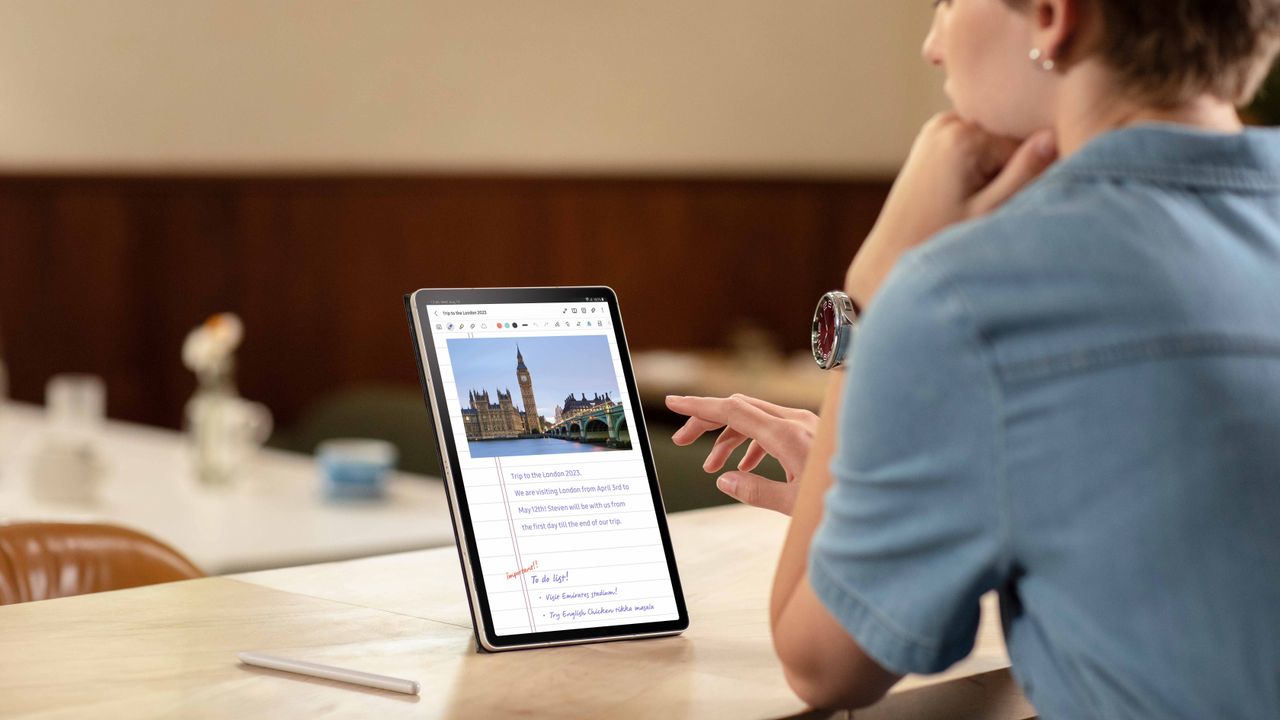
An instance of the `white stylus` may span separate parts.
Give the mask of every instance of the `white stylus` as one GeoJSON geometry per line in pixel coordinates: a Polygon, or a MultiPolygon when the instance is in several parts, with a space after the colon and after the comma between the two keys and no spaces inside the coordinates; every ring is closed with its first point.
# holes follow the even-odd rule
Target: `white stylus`
{"type": "Polygon", "coordinates": [[[419,683],[415,681],[314,663],[253,652],[242,652],[237,655],[241,662],[254,666],[290,672],[310,676],[414,695],[419,694],[419,683]]]}

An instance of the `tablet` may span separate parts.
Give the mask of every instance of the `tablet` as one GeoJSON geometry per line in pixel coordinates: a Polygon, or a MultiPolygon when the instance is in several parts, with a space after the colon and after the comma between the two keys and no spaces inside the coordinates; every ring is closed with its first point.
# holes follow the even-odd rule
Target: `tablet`
{"type": "Polygon", "coordinates": [[[615,294],[606,287],[564,288],[422,289],[404,298],[423,388],[436,436],[477,643],[489,651],[678,634],[688,627],[688,618],[615,294]]]}

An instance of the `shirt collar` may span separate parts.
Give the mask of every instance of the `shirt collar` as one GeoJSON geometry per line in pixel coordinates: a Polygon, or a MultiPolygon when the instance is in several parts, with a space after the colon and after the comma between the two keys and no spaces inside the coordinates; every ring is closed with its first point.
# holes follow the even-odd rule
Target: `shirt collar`
{"type": "Polygon", "coordinates": [[[1238,133],[1220,133],[1176,124],[1144,124],[1111,131],[1095,138],[1074,154],[1056,164],[1042,178],[1125,180],[1184,187],[1256,192],[1280,192],[1280,128],[1248,128],[1238,133]]]}

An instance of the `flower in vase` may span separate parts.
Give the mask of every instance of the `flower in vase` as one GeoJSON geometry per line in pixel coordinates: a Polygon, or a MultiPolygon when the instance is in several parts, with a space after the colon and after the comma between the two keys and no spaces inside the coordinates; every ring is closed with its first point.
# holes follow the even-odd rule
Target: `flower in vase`
{"type": "Polygon", "coordinates": [[[239,317],[232,313],[221,313],[212,316],[189,333],[184,342],[182,353],[184,364],[203,380],[227,376],[230,372],[235,351],[243,339],[243,324],[239,317]]]}

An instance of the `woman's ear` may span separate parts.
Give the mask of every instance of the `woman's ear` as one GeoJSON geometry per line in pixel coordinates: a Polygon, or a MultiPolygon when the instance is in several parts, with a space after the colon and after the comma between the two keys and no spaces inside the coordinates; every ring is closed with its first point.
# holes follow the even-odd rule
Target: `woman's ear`
{"type": "Polygon", "coordinates": [[[1033,0],[1031,4],[1032,47],[1040,52],[1040,57],[1052,63],[1046,68],[1063,67],[1072,59],[1072,54],[1079,34],[1082,6],[1086,0],[1033,0]]]}

